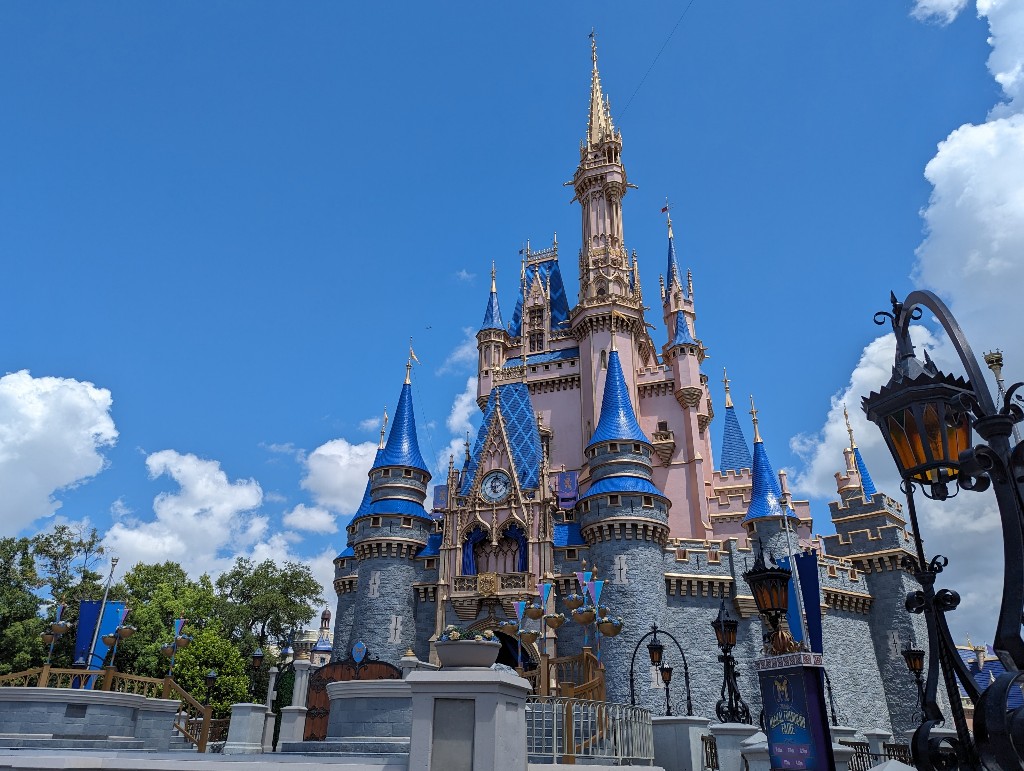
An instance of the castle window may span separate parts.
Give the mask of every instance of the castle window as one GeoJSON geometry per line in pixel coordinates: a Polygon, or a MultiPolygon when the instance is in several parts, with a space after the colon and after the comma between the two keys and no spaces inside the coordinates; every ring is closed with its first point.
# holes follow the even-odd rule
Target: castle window
{"type": "Polygon", "coordinates": [[[620,450],[618,444],[613,442],[614,443],[610,443],[609,448],[609,452],[616,453],[620,450]]]}
{"type": "Polygon", "coordinates": [[[542,351],[544,346],[544,337],[543,332],[534,332],[529,334],[529,352],[535,352],[542,351]]]}
{"type": "Polygon", "coordinates": [[[561,369],[563,365],[560,361],[558,364],[557,362],[557,368],[560,369],[561,369]]]}
{"type": "Polygon", "coordinates": [[[653,507],[654,503],[653,496],[643,496],[642,506],[647,507],[653,507]]]}
{"type": "Polygon", "coordinates": [[[386,469],[381,472],[381,476],[384,477],[390,477],[391,475],[391,471],[390,469],[386,469]]]}
{"type": "Polygon", "coordinates": [[[563,517],[564,522],[574,522],[576,518],[574,511],[566,511],[563,517]]]}
{"type": "Polygon", "coordinates": [[[578,550],[573,548],[571,549],[565,549],[565,559],[568,560],[574,561],[578,559],[578,550]]]}
{"type": "Polygon", "coordinates": [[[833,565],[828,565],[827,570],[828,576],[834,578],[837,574],[836,567],[833,565]]]}
{"type": "Polygon", "coordinates": [[[584,513],[589,513],[590,511],[590,501],[588,500],[583,502],[582,508],[584,513]]]}
{"type": "Polygon", "coordinates": [[[411,517],[403,517],[401,526],[405,528],[411,528],[413,524],[411,517]]]}
{"type": "Polygon", "coordinates": [[[414,475],[411,469],[404,469],[403,473],[404,477],[410,478],[414,475]]]}
{"type": "Polygon", "coordinates": [[[663,432],[668,431],[668,421],[658,421],[657,428],[658,432],[663,432]]]}
{"type": "Polygon", "coordinates": [[[602,369],[607,369],[607,352],[604,350],[602,350],[600,356],[600,364],[602,369]]]}
{"type": "Polygon", "coordinates": [[[530,309],[529,316],[529,322],[531,326],[541,326],[543,323],[543,309],[539,308],[530,309]]]}
{"type": "Polygon", "coordinates": [[[639,454],[642,452],[640,444],[634,444],[633,447],[633,452],[639,454]]]}
{"type": "Polygon", "coordinates": [[[377,516],[371,518],[371,527],[381,527],[381,517],[377,516]]]}
{"type": "Polygon", "coordinates": [[[620,506],[620,495],[609,495],[608,500],[610,506],[620,506]]]}
{"type": "Polygon", "coordinates": [[[436,559],[432,558],[425,560],[424,565],[425,569],[436,569],[436,559]]]}

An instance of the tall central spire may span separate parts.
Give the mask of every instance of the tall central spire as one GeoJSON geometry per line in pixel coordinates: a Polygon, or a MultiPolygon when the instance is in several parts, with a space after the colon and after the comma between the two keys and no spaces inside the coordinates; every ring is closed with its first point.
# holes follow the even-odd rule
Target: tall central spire
{"type": "Polygon", "coordinates": [[[592,74],[591,93],[587,141],[590,146],[596,145],[604,140],[613,136],[614,132],[611,119],[609,100],[603,96],[597,62],[598,58],[597,53],[596,34],[593,30],[590,34],[592,53],[592,74]]]}

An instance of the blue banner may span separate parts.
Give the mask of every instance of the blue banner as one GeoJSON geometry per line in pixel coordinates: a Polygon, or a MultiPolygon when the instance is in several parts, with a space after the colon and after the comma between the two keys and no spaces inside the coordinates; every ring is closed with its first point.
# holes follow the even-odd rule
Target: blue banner
{"type": "Polygon", "coordinates": [[[433,492],[433,500],[432,509],[436,511],[447,509],[449,500],[448,489],[448,485],[434,485],[433,492]]]}
{"type": "Polygon", "coordinates": [[[557,496],[561,502],[575,503],[578,497],[578,471],[564,471],[558,473],[557,490],[557,496]]]}
{"type": "Polygon", "coordinates": [[[795,559],[800,585],[806,621],[808,638],[808,645],[812,652],[823,653],[823,638],[818,561],[816,551],[812,550],[808,553],[796,555],[795,559]]]}
{"type": "MultiPolygon", "coordinates": [[[[788,587],[788,607],[786,616],[789,630],[795,641],[799,643],[803,641],[803,625],[800,618],[800,605],[797,600],[796,585],[796,581],[790,580],[788,587]]],[[[787,570],[792,570],[789,557],[781,557],[776,559],[777,564],[781,567],[787,570]]]]}
{"type": "Polygon", "coordinates": [[[79,616],[76,627],[76,638],[74,652],[74,663],[83,662],[90,668],[95,669],[101,668],[109,648],[101,641],[104,634],[112,634],[120,623],[125,606],[124,602],[107,602],[104,610],[94,651],[90,662],[90,648],[100,614],[101,600],[82,600],[79,607],[79,616]]]}

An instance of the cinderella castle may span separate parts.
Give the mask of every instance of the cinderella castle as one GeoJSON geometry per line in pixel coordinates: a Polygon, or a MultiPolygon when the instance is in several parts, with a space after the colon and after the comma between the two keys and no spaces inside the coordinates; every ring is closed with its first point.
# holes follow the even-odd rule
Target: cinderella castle
{"type": "MultiPolygon", "coordinates": [[[[348,548],[336,558],[334,657],[342,660],[358,640],[380,659],[396,663],[410,649],[423,661],[446,624],[489,630],[515,617],[515,601],[538,602],[538,581],[555,586],[545,610],[570,615],[563,599],[577,590],[576,571],[593,570],[605,582],[601,603],[624,621],[621,634],[601,641],[609,701],[628,703],[633,689],[638,703],[662,714],[666,694],[648,671],[645,650],[635,657],[639,675],[631,688],[630,671],[637,642],[655,623],[679,639],[689,671],[694,713],[713,718],[722,687],[722,667],[712,625],[722,605],[740,622],[735,650],[742,694],[756,717],[761,702],[752,662],[762,651],[762,628],[751,591],[743,579],[759,548],[778,556],[813,551],[817,556],[824,658],[839,722],[861,729],[884,728],[900,732],[917,725],[914,682],[900,653],[904,646],[924,647],[924,629],[902,609],[905,595],[917,586],[900,561],[912,548],[900,504],[875,488],[852,435],[844,458],[837,458],[837,499],[829,508],[837,535],[815,538],[809,504],[792,499],[784,475],[774,473],[752,404],[752,445],[748,443],[726,381],[719,424],[704,363],[707,350],[696,325],[696,301],[691,273],[680,269],[668,221],[667,258],[657,297],[668,339],[655,341],[650,332],[635,252],[626,249],[622,201],[629,189],[623,158],[623,141],[603,95],[594,45],[588,122],[572,184],[581,213],[577,292],[571,303],[559,264],[559,243],[539,251],[525,250],[512,317],[504,316],[493,276],[478,334],[478,403],[483,413],[479,433],[463,458],[451,459],[446,478],[435,480],[419,449],[409,368],[389,431],[382,436],[361,504],[348,527],[348,548]]],[[[514,637],[505,637],[501,662],[531,667],[542,649],[561,657],[596,642],[581,625],[569,621],[519,650],[514,637]]],[[[665,655],[681,671],[678,649],[668,646],[665,655]]],[[[681,713],[682,683],[673,684],[677,715],[681,713]]]]}

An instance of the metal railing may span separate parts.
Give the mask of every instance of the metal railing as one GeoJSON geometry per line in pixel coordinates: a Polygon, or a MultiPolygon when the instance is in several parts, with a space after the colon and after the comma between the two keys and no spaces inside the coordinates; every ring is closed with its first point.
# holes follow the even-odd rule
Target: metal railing
{"type": "Polygon", "coordinates": [[[710,734],[701,735],[703,763],[703,771],[719,771],[719,763],[717,749],[717,744],[715,736],[710,734]]]}
{"type": "Polygon", "coordinates": [[[854,754],[849,761],[849,771],[866,771],[889,760],[897,760],[909,766],[914,766],[909,745],[887,743],[883,745],[883,754],[871,753],[869,743],[861,742],[840,739],[838,743],[854,750],[854,754]]]}
{"type": "Polygon", "coordinates": [[[650,712],[644,708],[591,700],[548,696],[531,696],[527,698],[526,713],[527,753],[531,762],[575,763],[577,758],[599,758],[613,765],[652,765],[654,754],[653,731],[650,712]]]}

